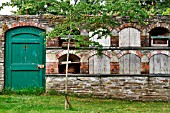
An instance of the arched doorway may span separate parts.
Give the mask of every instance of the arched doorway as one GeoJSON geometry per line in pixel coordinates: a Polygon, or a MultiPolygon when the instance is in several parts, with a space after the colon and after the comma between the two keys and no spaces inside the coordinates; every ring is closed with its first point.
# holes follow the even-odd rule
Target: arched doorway
{"type": "Polygon", "coordinates": [[[44,34],[44,30],[34,27],[26,26],[28,27],[18,27],[8,30],[5,35],[6,39],[5,46],[5,53],[6,51],[5,58],[5,88],[9,88],[13,90],[17,89],[34,88],[36,87],[41,88],[45,88],[45,53],[44,34]]]}

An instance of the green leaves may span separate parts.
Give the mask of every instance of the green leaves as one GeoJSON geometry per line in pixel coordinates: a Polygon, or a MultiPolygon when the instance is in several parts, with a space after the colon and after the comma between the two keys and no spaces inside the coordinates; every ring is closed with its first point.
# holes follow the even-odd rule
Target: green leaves
{"type": "Polygon", "coordinates": [[[163,15],[170,15],[170,8],[167,8],[165,12],[163,12],[163,15]]]}
{"type": "MultiPolygon", "coordinates": [[[[98,47],[98,51],[102,51],[102,46],[100,43],[93,41],[93,37],[97,34],[101,34],[97,36],[99,40],[100,39],[109,35],[111,35],[111,28],[120,24],[119,21],[115,20],[114,16],[118,16],[123,18],[124,16],[128,16],[127,21],[129,22],[136,21],[140,23],[142,23],[144,18],[148,18],[147,12],[141,5],[137,0],[128,0],[130,1],[124,0],[106,0],[105,4],[101,4],[103,0],[87,0],[78,3],[75,5],[71,5],[67,2],[63,1],[56,4],[57,8],[52,9],[58,13],[56,14],[60,14],[64,15],[65,19],[61,23],[57,23],[55,29],[48,34],[48,38],[59,36],[59,37],[63,37],[71,35],[73,36],[76,43],[77,47],[83,46],[84,47],[90,47],[88,46],[98,47]],[[94,33],[90,36],[86,36],[80,35],[80,31],[84,29],[88,31],[88,32],[93,31],[94,33]]],[[[55,3],[50,3],[53,4],[55,3]]]]}
{"type": "Polygon", "coordinates": [[[78,48],[80,45],[87,46],[93,46],[101,48],[102,46],[97,42],[92,41],[91,39],[94,35],[99,33],[103,35],[99,35],[99,39],[103,37],[103,36],[110,35],[111,29],[120,24],[121,24],[120,21],[115,19],[115,16],[119,16],[120,18],[127,17],[125,21],[130,22],[134,21],[140,23],[138,24],[143,23],[143,19],[147,18],[148,17],[148,13],[147,11],[138,0],[105,0],[105,2],[102,1],[104,0],[81,0],[76,4],[72,5],[71,3],[70,5],[70,0],[37,0],[35,3],[35,0],[13,0],[11,4],[5,4],[8,5],[17,6],[18,10],[17,14],[32,14],[30,15],[41,14],[49,13],[51,14],[64,16],[61,22],[56,22],[56,26],[53,31],[49,32],[47,35],[48,38],[56,37],[56,36],[60,37],[64,37],[69,35],[73,35],[77,44],[78,48]],[[88,32],[92,31],[95,33],[91,36],[80,36],[80,31],[85,29],[88,32]],[[98,29],[103,29],[101,30],[98,29]]]}

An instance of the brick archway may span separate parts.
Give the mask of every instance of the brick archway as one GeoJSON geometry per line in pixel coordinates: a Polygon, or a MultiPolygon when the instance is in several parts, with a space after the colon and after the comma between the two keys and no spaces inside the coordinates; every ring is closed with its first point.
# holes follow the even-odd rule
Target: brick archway
{"type": "Polygon", "coordinates": [[[149,59],[153,56],[157,54],[164,54],[168,56],[170,56],[170,52],[169,51],[165,51],[157,50],[158,51],[153,51],[147,55],[149,59]]]}
{"type": "Polygon", "coordinates": [[[31,22],[21,21],[19,22],[15,22],[11,24],[6,24],[6,21],[2,26],[2,36],[3,40],[5,37],[4,36],[6,31],[7,31],[14,28],[19,27],[26,27],[27,26],[36,27],[40,29],[45,30],[47,29],[47,27],[41,23],[31,22]]]}
{"type": "Polygon", "coordinates": [[[120,59],[123,55],[128,54],[134,54],[138,56],[140,58],[142,58],[143,54],[138,51],[128,50],[130,51],[122,51],[116,55],[118,59],[119,58],[120,59]]]}
{"type": "MultiPolygon", "coordinates": [[[[66,54],[67,54],[67,50],[61,50],[63,51],[58,51],[60,52],[56,53],[56,57],[57,59],[66,54]]],[[[82,56],[80,55],[82,54],[76,53],[78,51],[74,50],[70,50],[69,53],[69,54],[73,54],[77,56],[81,59],[82,56]]]]}
{"type": "Polygon", "coordinates": [[[119,33],[122,29],[127,28],[129,27],[134,28],[140,31],[141,32],[142,31],[142,27],[134,23],[127,23],[123,24],[119,27],[116,29],[119,33]]]}
{"type": "MultiPolygon", "coordinates": [[[[92,56],[96,55],[97,53],[97,51],[91,51],[88,55],[87,57],[88,59],[92,56]]],[[[102,54],[107,56],[107,57],[111,58],[111,52],[107,51],[103,51],[102,54]]]]}
{"type": "Polygon", "coordinates": [[[148,33],[153,29],[159,27],[160,27],[168,29],[169,32],[170,30],[170,24],[165,23],[161,23],[157,22],[156,24],[152,24],[147,27],[146,30],[148,33]]]}
{"type": "Polygon", "coordinates": [[[45,29],[45,27],[42,23],[28,22],[16,22],[10,25],[12,26],[9,26],[9,29],[15,28],[16,27],[29,26],[37,27],[41,29],[45,29]]]}

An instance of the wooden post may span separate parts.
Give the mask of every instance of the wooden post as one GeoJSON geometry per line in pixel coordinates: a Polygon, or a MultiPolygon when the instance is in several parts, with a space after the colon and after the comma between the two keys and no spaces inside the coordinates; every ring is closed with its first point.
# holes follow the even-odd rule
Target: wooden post
{"type": "MultiPolygon", "coordinates": [[[[68,96],[67,98],[68,91],[67,86],[68,88],[68,65],[69,55],[69,51],[70,47],[69,49],[70,45],[70,41],[71,37],[70,36],[72,32],[72,26],[70,23],[70,32],[68,36],[68,42],[67,51],[67,55],[66,68],[66,74],[65,79],[66,77],[65,84],[65,109],[66,111],[68,107],[72,108],[72,106],[70,102],[69,101],[68,96]]],[[[70,21],[71,19],[71,10],[70,12],[70,21]]]]}
{"type": "Polygon", "coordinates": [[[67,56],[66,69],[66,75],[65,79],[66,77],[65,84],[65,111],[68,107],[72,108],[71,104],[68,99],[67,95],[68,93],[68,88],[67,90],[68,84],[68,66],[69,54],[70,40],[70,33],[68,36],[68,43],[67,52],[67,56]]]}

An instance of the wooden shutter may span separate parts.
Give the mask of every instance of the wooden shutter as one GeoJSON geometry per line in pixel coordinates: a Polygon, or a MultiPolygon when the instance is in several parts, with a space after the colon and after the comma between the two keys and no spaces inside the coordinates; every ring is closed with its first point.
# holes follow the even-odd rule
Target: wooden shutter
{"type": "Polygon", "coordinates": [[[123,56],[120,58],[120,64],[119,62],[120,66],[119,64],[120,68],[120,74],[140,74],[140,58],[134,54],[127,54],[123,56]]]}
{"type": "Polygon", "coordinates": [[[96,55],[92,56],[89,60],[89,74],[110,74],[110,58],[105,55],[100,56],[96,55]]]}
{"type": "Polygon", "coordinates": [[[129,47],[127,46],[136,47],[140,47],[141,43],[140,45],[140,33],[137,29],[131,28],[126,28],[122,30],[119,32],[119,46],[122,47],[129,47]]]}
{"type": "Polygon", "coordinates": [[[169,72],[170,60],[167,55],[162,54],[158,54],[153,56],[150,58],[150,73],[153,74],[158,74],[159,73],[164,74],[168,74],[169,72]]]}
{"type": "MultiPolygon", "coordinates": [[[[93,41],[98,42],[103,46],[110,46],[110,36],[108,36],[104,37],[104,36],[100,39],[97,38],[99,37],[98,34],[94,35],[91,39],[93,41]]],[[[93,32],[89,32],[89,36],[92,36],[93,32]]]]}

